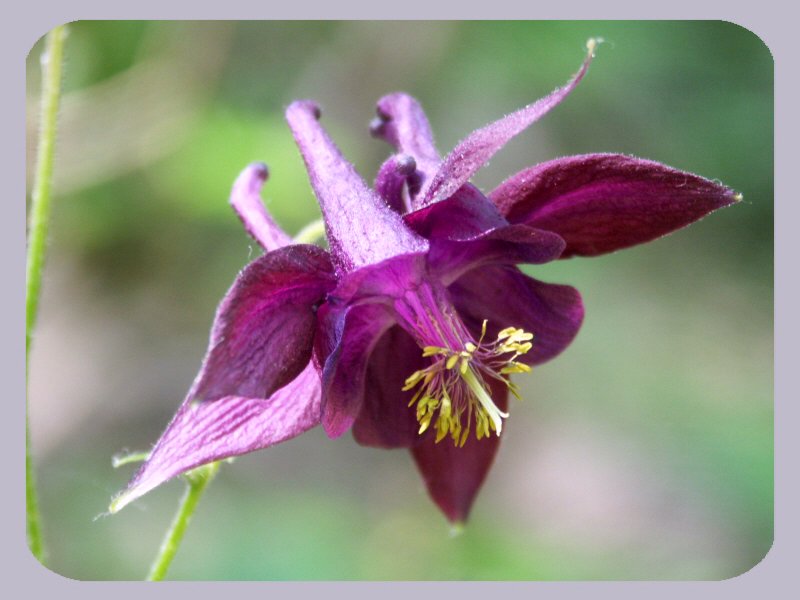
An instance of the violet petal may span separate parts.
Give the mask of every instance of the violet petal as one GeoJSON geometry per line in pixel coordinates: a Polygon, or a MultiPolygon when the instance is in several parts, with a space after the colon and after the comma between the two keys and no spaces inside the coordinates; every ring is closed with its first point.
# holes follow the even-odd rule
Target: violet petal
{"type": "Polygon", "coordinates": [[[316,307],[335,284],[328,254],[317,246],[295,245],[275,250],[254,261],[244,268],[220,304],[212,328],[209,348],[201,369],[189,394],[192,401],[211,401],[227,396],[264,398],[293,379],[309,362],[314,336],[316,307]]]}
{"type": "Polygon", "coordinates": [[[370,391],[365,397],[362,407],[353,425],[353,436],[360,445],[387,448],[410,447],[420,440],[418,433],[419,427],[414,410],[407,406],[412,393],[402,391],[407,377],[416,370],[424,368],[427,364],[416,341],[399,326],[393,326],[383,334],[373,350],[368,363],[366,378],[366,389],[370,391]]]}
{"type": "Polygon", "coordinates": [[[473,239],[490,230],[509,225],[491,200],[487,199],[473,184],[465,184],[450,197],[441,201],[421,208],[404,216],[405,224],[427,239],[441,238],[452,240],[460,240],[473,239]]]}
{"type": "MultiPolygon", "coordinates": [[[[488,473],[499,447],[501,437],[494,435],[478,440],[471,434],[463,447],[457,447],[447,439],[435,444],[435,431],[426,432],[423,441],[412,448],[412,454],[425,483],[430,496],[450,521],[456,523],[467,521],[474,500],[488,473]]],[[[496,381],[490,381],[491,397],[501,411],[505,411],[507,407],[508,391],[505,385],[496,381]]]]}
{"type": "Polygon", "coordinates": [[[497,152],[509,141],[543,116],[567,97],[585,75],[593,57],[594,46],[590,40],[590,50],[580,69],[567,84],[533,103],[473,132],[453,149],[443,161],[433,178],[420,196],[419,207],[447,198],[465,183],[497,152]]]}
{"type": "Polygon", "coordinates": [[[323,391],[322,424],[328,436],[332,438],[339,437],[352,426],[364,402],[367,367],[372,351],[385,331],[394,323],[393,316],[388,305],[377,303],[352,306],[337,315],[330,315],[337,320],[337,343],[331,354],[327,357],[323,371],[323,391]]]}
{"type": "Polygon", "coordinates": [[[533,347],[528,353],[520,356],[518,360],[533,366],[552,359],[564,350],[576,336],[584,318],[584,308],[579,292],[571,286],[545,283],[527,276],[514,266],[493,266],[469,272],[449,287],[450,294],[461,317],[474,334],[479,336],[483,322],[487,320],[487,339],[494,339],[499,331],[507,327],[520,328],[534,334],[533,347]]]}
{"type": "Polygon", "coordinates": [[[286,117],[306,165],[310,181],[321,207],[333,260],[339,270],[345,272],[406,252],[426,250],[427,243],[403,225],[401,217],[388,206],[368,187],[349,162],[344,157],[318,122],[320,114],[318,106],[310,101],[295,101],[287,108],[286,117]]]}
{"type": "Polygon", "coordinates": [[[262,163],[253,163],[242,171],[234,183],[229,202],[242,222],[246,231],[260,244],[265,251],[271,251],[291,243],[291,239],[275,222],[264,206],[259,193],[268,176],[267,166],[262,163]]]}
{"type": "Polygon", "coordinates": [[[529,168],[511,177],[490,194],[491,199],[511,222],[523,223],[556,232],[566,240],[567,244],[562,259],[574,255],[594,256],[650,241],[692,223],[715,210],[734,203],[741,199],[733,190],[693,174],[677,170],[659,163],[618,154],[590,154],[557,159],[529,168]]]}
{"type": "Polygon", "coordinates": [[[337,287],[329,296],[329,304],[338,307],[346,305],[352,306],[365,302],[373,302],[377,301],[390,304],[392,299],[401,297],[409,290],[419,285],[425,277],[427,272],[427,258],[425,253],[415,253],[396,256],[381,262],[357,270],[341,278],[337,287]]]}
{"type": "Polygon", "coordinates": [[[268,399],[227,396],[212,402],[195,403],[187,401],[181,406],[145,462],[135,475],[126,489],[112,504],[112,512],[116,512],[132,501],[175,476],[204,464],[262,449],[290,439],[319,424],[320,420],[320,379],[317,369],[310,362],[294,380],[271,395],[268,399]]]}
{"type": "Polygon", "coordinates": [[[429,270],[433,276],[448,285],[462,276],[468,271],[494,264],[515,264],[519,263],[538,264],[547,263],[559,257],[565,246],[564,240],[559,236],[551,232],[521,225],[510,225],[489,231],[482,235],[470,240],[453,240],[435,239],[431,241],[431,249],[428,254],[429,270]]]}

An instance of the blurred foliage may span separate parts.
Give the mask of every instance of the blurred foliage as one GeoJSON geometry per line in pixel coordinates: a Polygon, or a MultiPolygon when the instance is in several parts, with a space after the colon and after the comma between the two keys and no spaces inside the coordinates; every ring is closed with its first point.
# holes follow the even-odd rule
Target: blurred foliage
{"type": "MultiPolygon", "coordinates": [[[[148,447],[166,423],[201,358],[214,306],[235,274],[256,251],[226,203],[231,183],[247,162],[264,160],[272,172],[263,194],[269,208],[290,233],[317,216],[318,210],[281,111],[294,97],[314,97],[324,106],[324,124],[368,180],[389,151],[365,132],[378,96],[400,88],[411,93],[424,104],[443,153],[471,130],[552,90],[577,69],[587,37],[605,37],[589,76],[565,103],[507,146],[475,179],[487,191],[517,169],[561,155],[606,151],[636,154],[723,181],[744,194],[745,202],[653,245],[598,259],[564,261],[529,270],[540,279],[575,284],[584,294],[588,318],[575,344],[564,356],[521,382],[528,400],[515,408],[503,450],[464,534],[453,537],[429,501],[405,453],[363,449],[346,439],[330,442],[319,431],[226,466],[204,500],[170,575],[180,579],[718,579],[742,573],[762,558],[772,542],[772,378],[773,66],[769,50],[749,31],[726,22],[86,22],[70,24],[50,269],[32,369],[31,404],[45,524],[53,570],[76,579],[134,579],[144,575],[177,500],[177,484],[166,485],[118,516],[93,520],[130,473],[111,472],[110,457],[125,447],[148,447]],[[47,366],[72,360],[101,374],[89,380],[47,366]]],[[[28,56],[29,133],[35,139],[39,44],[28,56]]]]}

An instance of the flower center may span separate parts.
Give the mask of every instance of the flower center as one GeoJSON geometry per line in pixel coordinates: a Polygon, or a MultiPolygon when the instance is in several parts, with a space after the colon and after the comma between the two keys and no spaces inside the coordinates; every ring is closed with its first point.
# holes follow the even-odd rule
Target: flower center
{"type": "Polygon", "coordinates": [[[494,341],[485,343],[487,321],[483,320],[481,336],[475,341],[447,299],[445,290],[424,285],[413,292],[409,292],[397,308],[400,315],[422,349],[422,356],[431,360],[430,365],[411,374],[405,381],[404,391],[416,390],[409,403],[409,407],[416,405],[416,416],[420,425],[419,434],[424,433],[433,423],[437,443],[449,435],[456,446],[464,446],[474,421],[476,439],[501,434],[503,419],[509,417],[492,400],[487,381],[496,380],[503,383],[519,399],[518,389],[508,378],[509,374],[530,372],[530,367],[516,359],[531,350],[533,335],[521,329],[509,327],[500,331],[494,341]]]}

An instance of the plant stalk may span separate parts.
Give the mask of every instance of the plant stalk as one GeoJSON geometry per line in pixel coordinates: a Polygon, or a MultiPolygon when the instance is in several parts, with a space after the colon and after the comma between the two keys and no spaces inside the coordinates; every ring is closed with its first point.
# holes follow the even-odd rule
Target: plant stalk
{"type": "Polygon", "coordinates": [[[221,462],[214,462],[197,468],[185,474],[187,481],[187,487],[172,523],[163,540],[157,556],[152,565],[147,577],[147,581],[159,581],[163,580],[176,554],[192,516],[204,491],[219,470],[221,462]]]}
{"type": "MultiPolygon", "coordinates": [[[[61,93],[64,41],[66,34],[64,25],[55,28],[47,34],[44,53],[41,58],[42,71],[41,116],[37,153],[37,162],[30,211],[26,272],[26,390],[28,385],[29,362],[32,338],[36,323],[51,209],[51,193],[58,110],[61,93]]],[[[45,552],[31,450],[28,402],[26,391],[26,497],[28,543],[32,553],[40,562],[44,562],[45,552]]]]}

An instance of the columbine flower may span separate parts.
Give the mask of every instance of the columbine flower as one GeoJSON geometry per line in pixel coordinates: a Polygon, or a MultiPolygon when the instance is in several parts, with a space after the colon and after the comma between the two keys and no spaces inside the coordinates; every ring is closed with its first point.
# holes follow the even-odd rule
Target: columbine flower
{"type": "Polygon", "coordinates": [[[731,190],[692,174],[628,156],[603,154],[568,157],[537,165],[514,175],[485,197],[468,179],[508,141],[562,101],[586,74],[595,46],[590,41],[588,57],[572,80],[546,97],[469,135],[443,160],[436,151],[426,117],[415,99],[400,93],[381,98],[372,131],[399,151],[382,165],[371,191],[319,125],[320,109],[310,101],[295,102],[287,110],[287,119],[301,152],[325,222],[330,254],[311,246],[291,246],[261,205],[257,192],[266,175],[264,167],[250,166],[234,185],[233,204],[248,230],[269,252],[245,268],[219,306],[204,366],[180,409],[145,464],[112,508],[116,509],[174,475],[204,463],[279,443],[321,422],[330,438],[351,430],[361,445],[410,448],[433,499],[451,521],[464,521],[495,456],[508,412],[508,392],[518,394],[510,378],[558,355],[574,338],[584,317],[580,294],[572,287],[544,283],[524,275],[515,264],[538,264],[573,255],[594,256],[648,241],[686,225],[741,198],[731,190]]]}

